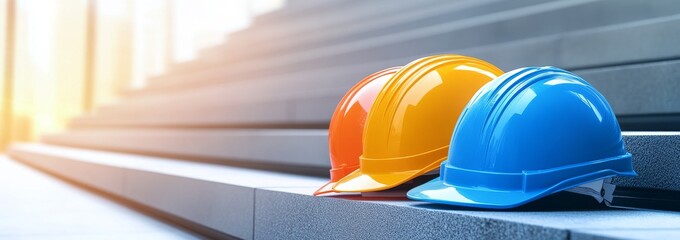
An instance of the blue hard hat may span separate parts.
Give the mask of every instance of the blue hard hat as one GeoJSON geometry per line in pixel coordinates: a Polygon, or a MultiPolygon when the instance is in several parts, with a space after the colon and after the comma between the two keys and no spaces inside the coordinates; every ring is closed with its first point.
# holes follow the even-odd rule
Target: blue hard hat
{"type": "Polygon", "coordinates": [[[508,72],[481,88],[470,101],[459,118],[451,143],[448,159],[441,164],[440,177],[408,191],[408,198],[437,203],[486,208],[509,208],[521,205],[556,192],[594,181],[615,176],[636,176],[631,160],[631,154],[626,152],[620,129],[612,109],[603,96],[587,82],[573,73],[554,67],[527,67],[508,72]]]}

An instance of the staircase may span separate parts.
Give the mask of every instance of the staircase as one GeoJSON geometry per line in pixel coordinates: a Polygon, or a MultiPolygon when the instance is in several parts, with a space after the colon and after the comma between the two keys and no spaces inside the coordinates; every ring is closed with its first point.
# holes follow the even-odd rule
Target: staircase
{"type": "Polygon", "coordinates": [[[550,201],[511,211],[489,211],[441,206],[399,199],[362,198],[357,196],[311,197],[311,193],[326,180],[329,167],[326,129],[336,104],[351,86],[368,74],[387,67],[403,65],[417,58],[433,54],[452,53],[474,56],[488,61],[507,71],[518,67],[552,65],[571,70],[593,84],[610,102],[624,131],[624,139],[640,177],[613,179],[618,186],[643,189],[680,191],[680,109],[680,2],[673,0],[640,1],[634,0],[513,0],[470,0],[374,1],[342,0],[318,1],[296,0],[282,10],[258,17],[252,27],[231,35],[224,44],[204,50],[196,60],[175,65],[165,74],[153,77],[146,88],[127,93],[119,103],[99,107],[94,113],[73,119],[67,132],[43,136],[41,143],[13,145],[9,153],[11,157],[34,167],[147,207],[150,213],[163,216],[212,237],[253,239],[346,238],[512,238],[537,239],[680,238],[680,214],[666,211],[606,210],[593,206],[550,205],[550,201]]]}

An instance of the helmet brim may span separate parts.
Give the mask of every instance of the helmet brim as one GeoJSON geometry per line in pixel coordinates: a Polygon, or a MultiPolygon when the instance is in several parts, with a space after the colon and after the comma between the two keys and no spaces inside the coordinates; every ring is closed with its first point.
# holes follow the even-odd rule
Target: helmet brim
{"type": "Polygon", "coordinates": [[[636,172],[617,172],[609,170],[597,172],[589,175],[574,178],[573,181],[564,181],[552,187],[535,191],[505,191],[491,190],[483,188],[469,188],[446,185],[439,177],[408,191],[407,196],[410,199],[428,202],[468,207],[472,207],[496,209],[505,209],[517,207],[551,194],[590,182],[606,178],[617,176],[636,176],[636,172]]]}
{"type": "Polygon", "coordinates": [[[542,192],[501,191],[490,191],[486,189],[478,189],[464,188],[446,185],[438,177],[426,183],[408,191],[407,196],[410,199],[429,202],[470,207],[477,207],[499,209],[505,209],[515,207],[538,198],[542,196],[542,192]]]}
{"type": "Polygon", "coordinates": [[[333,186],[337,183],[332,181],[325,184],[318,189],[312,194],[315,196],[331,193],[335,193],[337,192],[333,190],[333,186]]]}
{"type": "Polygon", "coordinates": [[[370,174],[362,172],[361,169],[356,170],[340,180],[334,185],[333,190],[337,192],[369,192],[387,190],[398,186],[422,175],[437,169],[440,163],[436,162],[420,170],[401,172],[393,172],[382,174],[370,174]]]}

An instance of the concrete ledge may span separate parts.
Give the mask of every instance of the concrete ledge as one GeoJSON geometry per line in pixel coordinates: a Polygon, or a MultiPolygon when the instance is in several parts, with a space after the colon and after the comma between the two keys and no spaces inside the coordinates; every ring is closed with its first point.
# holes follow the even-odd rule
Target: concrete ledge
{"type": "MultiPolygon", "coordinates": [[[[246,60],[278,54],[283,54],[326,45],[337,44],[367,38],[411,30],[482,15],[490,15],[496,12],[542,3],[540,0],[519,0],[510,2],[495,0],[483,0],[481,1],[444,1],[426,2],[420,1],[413,5],[391,2],[385,2],[371,6],[369,2],[357,4],[345,4],[355,6],[354,11],[334,11],[338,14],[336,21],[331,23],[325,23],[317,21],[304,21],[300,23],[314,25],[312,27],[298,31],[277,31],[294,24],[282,24],[282,28],[265,30],[266,28],[258,29],[269,36],[250,37],[251,42],[244,42],[225,44],[207,51],[201,52],[201,58],[214,59],[221,59],[224,64],[239,60],[246,60]],[[251,46],[247,44],[258,44],[262,47],[248,51],[240,51],[236,49],[251,46]],[[384,9],[388,6],[397,6],[397,9],[384,9]],[[279,39],[273,43],[271,39],[279,39]],[[233,54],[223,54],[229,52],[233,54]]],[[[304,16],[304,20],[313,19],[313,16],[304,16]]],[[[329,16],[324,16],[320,18],[328,20],[329,16]]]]}
{"type": "Polygon", "coordinates": [[[669,61],[639,64],[575,71],[575,73],[584,78],[603,94],[611,105],[617,115],[630,115],[661,114],[680,113],[680,94],[677,93],[680,88],[680,82],[676,79],[680,72],[680,60],[669,61]]]}
{"type": "MultiPolygon", "coordinates": [[[[202,88],[195,88],[190,91],[178,92],[174,94],[139,96],[97,110],[96,114],[80,117],[72,121],[73,127],[92,126],[223,126],[243,124],[315,124],[328,123],[338,102],[353,83],[374,71],[385,67],[398,65],[400,58],[383,63],[342,66],[249,81],[225,82],[202,88]]],[[[680,95],[676,91],[680,86],[680,81],[675,80],[680,72],[680,60],[673,60],[639,64],[630,64],[619,66],[580,70],[574,71],[595,86],[608,100],[617,115],[674,114],[680,113],[680,95]]],[[[542,49],[541,45],[533,44],[531,48],[542,49]]],[[[510,54],[506,56],[518,56],[523,54],[518,51],[518,55],[510,54]]],[[[543,53],[539,58],[551,55],[543,53]]],[[[516,47],[507,50],[517,51],[516,47]]]]}
{"type": "Polygon", "coordinates": [[[222,161],[227,162],[268,163],[319,169],[325,174],[330,167],[328,153],[327,130],[323,129],[177,129],[159,128],[157,129],[112,129],[74,130],[66,133],[43,136],[41,140],[49,144],[134,153],[139,154],[191,159],[222,161]]]}
{"type": "MultiPolygon", "coordinates": [[[[299,167],[308,173],[325,174],[330,167],[328,153],[327,131],[319,129],[219,129],[90,129],[82,129],[60,134],[43,136],[43,141],[50,144],[135,153],[148,155],[180,157],[187,159],[202,159],[207,158],[229,164],[236,160],[253,163],[268,163],[284,166],[299,167]]],[[[615,183],[622,186],[680,190],[680,132],[624,132],[623,135],[628,151],[632,153],[634,165],[640,177],[632,178],[615,178],[615,183]]]]}
{"type": "Polygon", "coordinates": [[[680,214],[672,212],[659,212],[616,210],[593,207],[584,207],[578,204],[568,206],[558,205],[550,201],[543,201],[546,205],[538,206],[527,206],[521,209],[505,211],[492,211],[463,208],[403,200],[375,199],[346,196],[341,197],[311,198],[305,194],[311,189],[299,188],[256,189],[255,238],[269,238],[274,233],[298,239],[311,235],[316,238],[345,239],[367,238],[372,239],[600,239],[649,239],[655,235],[677,238],[680,233],[680,214]],[[628,236],[621,234],[624,230],[632,234],[628,236]]]}
{"type": "MultiPolygon", "coordinates": [[[[440,11],[439,15],[446,16],[437,18],[437,12],[423,15],[424,21],[419,19],[411,20],[404,19],[408,13],[387,15],[383,18],[375,17],[360,24],[344,26],[354,31],[371,28],[363,34],[343,31],[343,26],[331,27],[320,25],[325,28],[313,32],[298,34],[290,33],[286,36],[272,37],[281,40],[268,44],[262,43],[263,47],[247,51],[233,51],[241,47],[228,44],[223,45],[225,49],[213,51],[211,55],[203,55],[204,59],[213,56],[227,58],[225,64],[251,59],[260,59],[278,54],[283,54],[363,39],[392,35],[397,39],[398,33],[437,26],[445,28],[475,17],[495,18],[499,15],[514,9],[524,9],[528,13],[500,22],[492,22],[462,29],[454,28],[449,32],[438,34],[440,38],[447,39],[448,44],[457,48],[464,48],[497,43],[599,27],[677,14],[680,5],[671,1],[666,2],[658,1],[653,5],[637,1],[608,0],[604,1],[581,2],[574,5],[566,5],[555,9],[547,7],[544,12],[532,13],[527,6],[535,6],[546,2],[535,1],[485,2],[449,3],[450,11],[447,4],[440,4],[438,8],[427,4],[423,4],[414,9],[423,9],[432,8],[440,11]],[[389,24],[377,25],[370,23],[382,21],[389,24]],[[231,49],[233,54],[223,54],[226,49],[231,49]],[[533,24],[540,21],[542,25],[533,24]]],[[[433,40],[420,40],[436,43],[429,46],[421,46],[420,49],[447,47],[446,43],[433,40]]],[[[583,62],[592,61],[592,54],[588,56],[583,62]]],[[[579,51],[578,57],[587,53],[579,51]]],[[[372,12],[382,12],[382,9],[376,9],[372,12]]],[[[347,14],[343,17],[352,18],[351,14],[347,14]]],[[[567,52],[565,56],[573,56],[567,52]]],[[[271,42],[268,37],[265,42],[271,42]]],[[[622,48],[616,48],[620,53],[622,48]]]]}
{"type": "Polygon", "coordinates": [[[252,238],[254,210],[254,188],[275,186],[284,187],[316,186],[323,183],[323,179],[215,165],[191,163],[169,159],[164,159],[51,146],[38,144],[14,145],[9,155],[13,158],[66,178],[176,216],[235,237],[248,239],[252,238]]]}
{"type": "Polygon", "coordinates": [[[680,191],[680,132],[624,132],[623,136],[627,149],[633,156],[633,161],[634,167],[639,176],[632,178],[614,178],[613,183],[621,186],[662,189],[676,191],[680,191]]]}
{"type": "Polygon", "coordinates": [[[153,239],[176,240],[205,239],[205,236],[199,236],[185,228],[169,222],[156,216],[150,217],[139,212],[132,204],[124,206],[108,199],[111,195],[103,194],[99,195],[45,174],[18,162],[9,159],[6,155],[2,154],[0,158],[0,191],[3,195],[0,199],[0,213],[3,217],[0,221],[0,239],[49,239],[54,240],[63,239],[153,239]]]}
{"type": "Polygon", "coordinates": [[[656,236],[680,238],[680,214],[675,212],[602,209],[591,206],[548,204],[506,211],[494,211],[460,208],[399,199],[364,198],[354,195],[346,195],[331,197],[311,197],[311,192],[326,179],[197,163],[182,162],[174,160],[60,147],[38,144],[14,145],[10,153],[13,158],[74,181],[89,185],[93,175],[98,175],[81,166],[99,166],[103,169],[118,169],[123,171],[122,175],[111,175],[107,177],[109,184],[98,184],[93,187],[116,194],[112,189],[123,186],[121,197],[143,204],[239,238],[250,239],[354,238],[470,238],[535,239],[650,238],[656,236]],[[61,163],[70,163],[69,168],[62,167],[61,163]],[[622,236],[622,232],[636,233],[622,236]]]}
{"type": "MultiPolygon", "coordinates": [[[[663,59],[677,59],[680,53],[671,40],[677,37],[680,33],[671,30],[680,20],[680,15],[663,14],[648,16],[642,20],[631,22],[610,23],[597,26],[565,27],[562,31],[551,32],[546,29],[544,34],[527,37],[516,37],[497,42],[488,42],[479,45],[481,39],[495,39],[499,28],[509,33],[528,34],[517,27],[528,27],[532,32],[536,30],[532,23],[543,20],[548,21],[554,16],[543,14],[552,9],[559,9],[580,4],[586,1],[567,1],[565,2],[552,2],[498,13],[493,16],[482,16],[372,38],[360,39],[339,44],[317,47],[289,53],[226,64],[216,61],[204,60],[213,63],[198,70],[169,76],[148,86],[147,91],[171,89],[181,90],[189,87],[225,81],[235,81],[281,75],[293,71],[302,71],[333,66],[340,66],[358,62],[376,62],[404,58],[414,59],[424,55],[443,53],[458,53],[479,57],[497,65],[503,69],[510,69],[530,65],[553,65],[569,69],[589,68],[663,59]],[[515,25],[504,26],[507,21],[535,13],[539,18],[521,21],[515,25]],[[629,48],[630,44],[642,46],[655,46],[652,48],[629,48]],[[494,23],[483,30],[475,32],[476,28],[494,23]],[[463,34],[459,31],[471,30],[470,34],[463,34]],[[537,52],[544,56],[536,57],[537,52]],[[404,51],[393,51],[400,48],[404,51]],[[534,46],[542,47],[537,50],[534,46]]],[[[556,18],[555,26],[563,25],[562,18],[556,18]]],[[[578,17],[571,11],[566,11],[562,14],[578,17]]],[[[668,9],[680,6],[672,2],[668,9]]]]}

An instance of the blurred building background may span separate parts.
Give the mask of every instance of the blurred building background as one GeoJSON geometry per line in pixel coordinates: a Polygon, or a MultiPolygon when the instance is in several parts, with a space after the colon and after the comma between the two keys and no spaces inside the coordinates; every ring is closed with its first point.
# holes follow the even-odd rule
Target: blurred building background
{"type": "Polygon", "coordinates": [[[27,0],[1,0],[0,5],[0,71],[3,79],[0,94],[2,115],[0,127],[0,148],[5,149],[10,141],[34,141],[42,134],[55,132],[64,129],[69,119],[92,110],[94,106],[114,103],[121,94],[144,87],[149,76],[162,74],[171,64],[192,60],[201,49],[228,41],[227,34],[248,27],[254,17],[280,8],[285,5],[285,0],[203,0],[200,4],[187,0],[75,0],[53,1],[27,0]]]}

